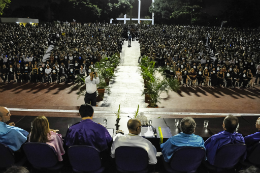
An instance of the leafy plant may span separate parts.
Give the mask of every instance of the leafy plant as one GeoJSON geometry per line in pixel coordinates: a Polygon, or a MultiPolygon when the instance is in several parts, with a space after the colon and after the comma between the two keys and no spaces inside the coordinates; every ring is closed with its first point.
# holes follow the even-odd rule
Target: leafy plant
{"type": "Polygon", "coordinates": [[[138,115],[139,111],[139,103],[138,106],[136,113],[135,111],[135,115],[134,117],[135,119],[138,115]]]}
{"type": "Polygon", "coordinates": [[[0,0],[0,15],[3,15],[4,11],[5,8],[9,8],[8,7],[11,2],[11,0],[0,0]]]}
{"type": "Polygon", "coordinates": [[[117,113],[116,114],[118,120],[120,117],[120,105],[119,103],[119,108],[117,113]]]}
{"type": "Polygon", "coordinates": [[[139,65],[141,70],[141,75],[143,76],[144,80],[148,81],[152,80],[153,82],[154,78],[154,72],[157,70],[153,67],[155,66],[155,62],[154,61],[150,61],[149,57],[145,56],[143,56],[139,65]]]}
{"type": "Polygon", "coordinates": [[[168,93],[168,84],[167,80],[164,79],[162,80],[155,78],[155,80],[153,81],[149,81],[148,85],[147,86],[147,90],[142,93],[144,94],[148,94],[150,97],[150,105],[148,106],[154,107],[158,106],[155,104],[160,103],[160,94],[165,91],[166,92],[168,93]]]}
{"type": "Polygon", "coordinates": [[[178,80],[170,78],[165,79],[167,80],[168,84],[169,87],[171,91],[177,92],[179,89],[179,84],[178,80]]]}
{"type": "Polygon", "coordinates": [[[99,62],[96,62],[95,67],[96,68],[98,73],[100,76],[100,78],[109,79],[113,77],[114,77],[114,67],[112,67],[111,62],[107,59],[109,58],[105,58],[103,59],[99,62]]]}

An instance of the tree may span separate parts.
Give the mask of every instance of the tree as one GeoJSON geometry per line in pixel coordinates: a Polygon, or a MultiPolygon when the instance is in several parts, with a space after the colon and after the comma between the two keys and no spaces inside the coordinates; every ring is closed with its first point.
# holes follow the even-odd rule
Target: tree
{"type": "Polygon", "coordinates": [[[191,23],[191,21],[197,21],[200,15],[201,11],[202,0],[192,0],[194,1],[188,0],[155,0],[155,2],[150,6],[149,10],[151,13],[155,13],[156,16],[160,18],[168,20],[173,19],[177,20],[180,19],[184,19],[185,23],[191,23]]]}
{"type": "Polygon", "coordinates": [[[173,12],[171,16],[169,17],[172,18],[177,19],[181,18],[185,18],[188,22],[189,20],[191,25],[192,24],[199,20],[199,19],[201,12],[201,6],[197,5],[186,5],[184,6],[183,6],[179,9],[173,12]],[[190,20],[189,18],[190,16],[190,20]]]}
{"type": "Polygon", "coordinates": [[[128,10],[129,11],[132,7],[131,1],[133,0],[128,1],[130,0],[113,0],[108,3],[109,9],[105,12],[107,12],[107,16],[109,16],[109,18],[113,18],[114,19],[118,17],[119,17],[120,14],[126,14],[128,10]]]}
{"type": "Polygon", "coordinates": [[[8,7],[11,2],[11,0],[0,0],[0,15],[3,15],[3,12],[5,8],[9,8],[8,7]]]}
{"type": "Polygon", "coordinates": [[[77,13],[81,16],[77,16],[80,17],[85,16],[85,20],[86,20],[86,16],[88,16],[88,19],[91,15],[91,19],[89,20],[97,20],[101,21],[105,20],[107,21],[112,18],[114,19],[118,17],[121,13],[125,14],[131,7],[131,3],[127,0],[110,0],[106,1],[102,0],[69,0],[69,3],[72,3],[75,10],[76,9],[77,9],[77,13]]]}

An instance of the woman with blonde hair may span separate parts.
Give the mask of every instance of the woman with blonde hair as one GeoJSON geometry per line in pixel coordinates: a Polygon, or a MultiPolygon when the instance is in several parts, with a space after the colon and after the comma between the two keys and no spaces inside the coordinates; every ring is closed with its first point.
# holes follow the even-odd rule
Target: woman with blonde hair
{"type": "Polygon", "coordinates": [[[55,149],[59,161],[63,161],[62,155],[66,154],[65,153],[63,146],[63,142],[61,136],[54,131],[49,128],[49,124],[48,119],[44,116],[38,116],[40,117],[36,117],[33,122],[33,126],[31,132],[29,136],[29,142],[36,142],[45,143],[51,146],[55,149]]]}

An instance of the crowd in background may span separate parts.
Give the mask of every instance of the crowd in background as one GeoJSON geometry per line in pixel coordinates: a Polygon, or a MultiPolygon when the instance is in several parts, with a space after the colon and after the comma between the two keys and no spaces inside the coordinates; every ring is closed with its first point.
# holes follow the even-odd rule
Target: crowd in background
{"type": "Polygon", "coordinates": [[[101,24],[89,24],[69,23],[41,24],[32,26],[28,24],[25,26],[17,24],[1,24],[0,27],[3,37],[0,52],[0,61],[1,77],[4,82],[8,81],[9,82],[15,79],[19,82],[23,81],[24,82],[50,82],[50,80],[59,82],[60,77],[64,76],[66,82],[70,81],[74,81],[76,75],[91,71],[90,68],[94,68],[94,64],[102,58],[121,52],[122,48],[122,40],[121,34],[123,30],[121,25],[101,24]],[[44,59],[44,55],[48,49],[50,56],[44,59]],[[49,50],[50,45],[53,49],[49,50]]]}
{"type": "Polygon", "coordinates": [[[28,24],[25,26],[17,24],[0,24],[1,41],[0,46],[0,65],[1,77],[3,82],[9,82],[15,79],[19,82],[51,82],[60,81],[61,77],[67,82],[74,81],[75,75],[88,73],[93,69],[96,62],[103,58],[121,52],[124,39],[131,34],[131,38],[139,40],[140,46],[141,56],[146,55],[156,62],[156,67],[161,66],[166,68],[165,72],[167,76],[177,78],[181,84],[185,86],[194,85],[206,85],[225,87],[242,87],[252,86],[256,83],[260,73],[259,58],[260,41],[259,30],[255,29],[228,28],[195,26],[161,25],[133,25],[133,26],[118,24],[91,24],[69,23],[59,23],[32,25],[28,24]],[[51,55],[44,60],[44,55],[51,44],[53,48],[48,53],[51,55]]]}
{"type": "Polygon", "coordinates": [[[166,72],[168,76],[176,77],[183,85],[202,85],[200,84],[209,85],[209,80],[212,86],[228,87],[235,86],[253,86],[254,81],[252,80],[254,76],[259,77],[260,71],[260,66],[258,66],[260,57],[259,51],[260,49],[260,39],[259,30],[255,29],[224,28],[216,27],[192,26],[180,26],[176,25],[164,26],[158,26],[147,26],[139,28],[140,38],[141,56],[146,55],[155,61],[157,66],[161,66],[166,67],[166,72]]]}

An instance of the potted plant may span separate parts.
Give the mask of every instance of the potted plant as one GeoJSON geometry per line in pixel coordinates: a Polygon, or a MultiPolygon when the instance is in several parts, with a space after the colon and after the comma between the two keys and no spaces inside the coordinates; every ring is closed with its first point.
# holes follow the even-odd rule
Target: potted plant
{"type": "Polygon", "coordinates": [[[149,96],[149,103],[148,107],[150,107],[154,108],[158,107],[157,103],[160,103],[160,96],[162,92],[164,92],[168,93],[169,90],[175,91],[175,92],[179,89],[179,85],[177,80],[175,79],[168,79],[164,77],[161,79],[155,78],[152,82],[151,80],[147,86],[147,90],[145,90],[143,94],[148,94],[149,96]]]}
{"type": "Polygon", "coordinates": [[[106,84],[105,80],[102,78],[100,78],[100,83],[98,84],[97,85],[98,96],[97,97],[97,102],[102,101],[104,97],[105,89],[108,89],[109,91],[109,89],[106,84]]]}
{"type": "Polygon", "coordinates": [[[120,61],[120,57],[116,54],[112,55],[110,58],[111,66],[113,66],[115,68],[119,65],[120,61]]]}
{"type": "Polygon", "coordinates": [[[105,81],[108,87],[109,84],[109,80],[113,77],[114,77],[114,67],[112,67],[108,64],[110,64],[110,61],[108,61],[108,58],[106,58],[102,59],[100,62],[96,62],[95,66],[99,74],[100,78],[104,78],[105,81]]]}
{"type": "Polygon", "coordinates": [[[120,130],[119,129],[120,124],[119,126],[120,116],[120,105],[119,103],[119,108],[117,113],[116,114],[117,117],[115,127],[116,125],[116,130],[120,130]]]}
{"type": "Polygon", "coordinates": [[[110,79],[113,77],[114,77],[114,68],[112,67],[105,67],[103,71],[102,70],[102,75],[104,78],[107,85],[108,87],[110,79]]]}

